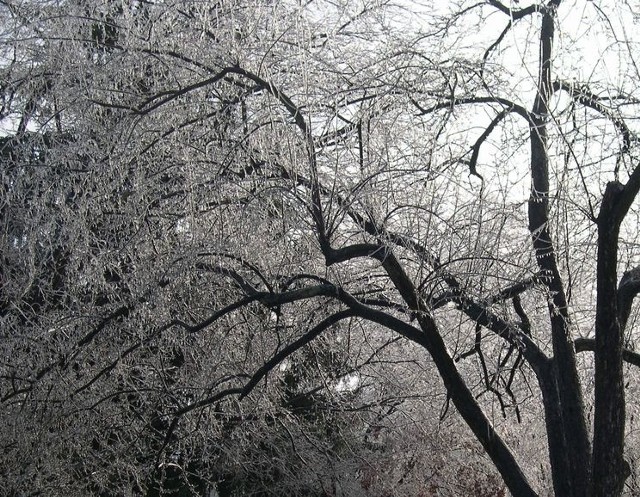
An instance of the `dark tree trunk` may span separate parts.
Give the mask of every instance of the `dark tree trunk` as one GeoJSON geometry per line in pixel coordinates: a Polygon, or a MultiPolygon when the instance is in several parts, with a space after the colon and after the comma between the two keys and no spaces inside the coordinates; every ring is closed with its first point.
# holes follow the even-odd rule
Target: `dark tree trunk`
{"type": "Polygon", "coordinates": [[[549,160],[547,150],[548,101],[553,90],[551,78],[551,66],[554,31],[555,8],[559,2],[551,2],[550,6],[544,10],[540,38],[540,69],[537,96],[534,103],[530,120],[531,160],[531,194],[528,207],[529,227],[536,258],[543,280],[549,291],[549,315],[554,356],[549,374],[539,378],[544,398],[550,456],[555,490],[558,495],[580,497],[587,495],[590,478],[590,446],[581,385],[578,376],[567,301],[561,275],[557,263],[554,244],[549,227],[549,160]]]}
{"type": "Polygon", "coordinates": [[[625,402],[622,361],[623,343],[623,331],[618,317],[617,278],[617,259],[619,227],[621,220],[616,208],[618,195],[624,190],[620,183],[612,182],[607,185],[598,220],[597,293],[595,367],[594,455],[593,460],[593,497],[614,497],[621,494],[626,476],[623,457],[625,418],[625,402]]]}

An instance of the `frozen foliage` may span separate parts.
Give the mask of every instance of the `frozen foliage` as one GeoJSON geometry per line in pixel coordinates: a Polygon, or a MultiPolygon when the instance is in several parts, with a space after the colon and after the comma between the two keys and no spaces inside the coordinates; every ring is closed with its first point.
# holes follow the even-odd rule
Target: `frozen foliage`
{"type": "Polygon", "coordinates": [[[296,2],[292,0],[82,1],[0,0],[0,446],[0,487],[9,496],[405,496],[506,496],[607,497],[640,492],[638,418],[637,294],[640,288],[638,92],[638,8],[631,2],[574,0],[409,2],[388,0],[296,2]]]}

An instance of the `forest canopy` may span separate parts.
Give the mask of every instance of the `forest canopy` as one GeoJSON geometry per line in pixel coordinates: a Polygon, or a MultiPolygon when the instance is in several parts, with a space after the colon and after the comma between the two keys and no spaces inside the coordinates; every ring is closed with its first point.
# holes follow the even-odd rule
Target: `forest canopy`
{"type": "Polygon", "coordinates": [[[0,0],[0,481],[9,496],[412,496],[613,497],[640,493],[639,384],[637,342],[640,277],[640,131],[639,2],[608,0],[458,1],[348,0],[184,0],[0,0]]]}

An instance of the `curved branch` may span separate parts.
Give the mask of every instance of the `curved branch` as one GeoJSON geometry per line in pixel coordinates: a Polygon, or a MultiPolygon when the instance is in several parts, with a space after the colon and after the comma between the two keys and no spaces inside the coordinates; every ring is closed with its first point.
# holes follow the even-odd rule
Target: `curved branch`
{"type": "Polygon", "coordinates": [[[328,250],[330,246],[323,215],[316,161],[316,155],[314,141],[312,134],[306,123],[300,108],[296,106],[289,96],[272,83],[265,80],[259,76],[245,69],[238,67],[228,68],[229,72],[245,77],[264,88],[285,107],[304,136],[306,142],[311,176],[311,213],[318,232],[318,237],[321,249],[324,251],[328,250]]]}
{"type": "Polygon", "coordinates": [[[242,257],[236,255],[223,252],[200,252],[197,256],[206,257],[212,256],[215,257],[222,257],[230,259],[238,262],[241,266],[245,267],[254,273],[263,283],[268,290],[273,291],[272,287],[266,278],[255,264],[249,262],[242,257]]]}
{"type": "Polygon", "coordinates": [[[281,103],[287,110],[295,122],[298,128],[302,131],[307,139],[309,135],[309,131],[300,108],[294,104],[290,97],[283,92],[274,84],[247,70],[237,66],[224,69],[229,73],[237,74],[251,80],[267,91],[281,103]]]}
{"type": "Polygon", "coordinates": [[[505,98],[494,96],[489,96],[481,97],[475,96],[476,97],[453,98],[455,99],[440,102],[428,108],[424,108],[414,101],[413,102],[422,115],[434,112],[434,111],[444,109],[450,109],[458,105],[485,104],[496,104],[501,106],[505,111],[512,112],[524,118],[529,124],[534,116],[522,106],[511,101],[505,98]]]}
{"type": "Polygon", "coordinates": [[[159,455],[163,452],[170,442],[173,435],[182,416],[192,411],[206,407],[216,403],[227,397],[235,395],[241,400],[251,393],[258,383],[283,360],[301,348],[309,343],[318,336],[325,330],[340,321],[347,318],[353,317],[356,314],[351,310],[343,310],[332,315],[326,318],[298,339],[290,344],[275,355],[255,372],[249,381],[242,387],[238,387],[230,388],[216,394],[183,407],[177,410],[174,414],[173,419],[166,433],[163,445],[159,451],[159,455]]]}
{"type": "Polygon", "coordinates": [[[469,165],[470,174],[478,177],[482,180],[482,176],[476,170],[481,145],[483,144],[499,123],[505,118],[509,111],[507,109],[503,109],[491,122],[474,144],[472,148],[472,155],[468,165],[469,165]]]}
{"type": "Polygon", "coordinates": [[[234,74],[248,79],[265,90],[283,105],[304,137],[307,148],[311,177],[311,196],[312,200],[311,213],[315,223],[321,248],[325,251],[330,247],[323,215],[318,179],[314,139],[301,110],[286,93],[281,90],[273,83],[248,70],[237,66],[224,68],[214,76],[192,84],[178,90],[166,91],[161,92],[147,99],[135,110],[138,114],[145,115],[185,94],[204,87],[215,84],[223,80],[227,80],[230,75],[234,74]]]}
{"type": "Polygon", "coordinates": [[[147,99],[140,104],[136,110],[136,113],[143,115],[147,114],[160,107],[184,95],[193,91],[216,83],[222,80],[231,72],[231,68],[224,68],[218,73],[211,77],[184,87],[179,90],[169,90],[158,93],[147,99]]]}
{"type": "Polygon", "coordinates": [[[325,319],[300,338],[289,345],[276,354],[267,362],[259,368],[251,379],[245,386],[242,393],[238,399],[242,400],[252,391],[262,378],[263,378],[281,362],[298,350],[309,343],[317,337],[326,329],[344,319],[357,315],[353,310],[349,309],[338,312],[325,319]]]}
{"type": "MultiPolygon", "coordinates": [[[[355,316],[355,312],[349,309],[338,312],[326,318],[302,336],[276,354],[268,361],[256,371],[249,381],[240,389],[230,389],[233,390],[238,390],[239,399],[241,400],[251,393],[260,381],[281,362],[285,359],[320,335],[323,331],[344,319],[355,316]]],[[[196,409],[205,407],[219,401],[219,394],[203,399],[180,409],[173,415],[178,417],[196,409]]]]}
{"type": "Polygon", "coordinates": [[[621,153],[626,153],[629,149],[635,137],[622,118],[614,115],[611,109],[602,104],[600,99],[597,95],[590,91],[586,85],[580,84],[580,85],[559,81],[553,82],[553,92],[561,90],[567,93],[575,101],[599,113],[610,120],[620,133],[623,140],[623,145],[621,153]]]}
{"type": "Polygon", "coordinates": [[[482,61],[481,70],[481,74],[483,74],[484,68],[489,57],[492,51],[497,48],[502,41],[510,30],[513,25],[513,21],[511,19],[507,25],[495,41],[488,47],[483,56],[482,61]]]}
{"type": "Polygon", "coordinates": [[[235,270],[224,267],[218,266],[209,263],[199,262],[195,264],[195,268],[200,271],[222,275],[227,276],[234,281],[243,292],[249,295],[256,293],[257,289],[241,275],[235,270]]]}

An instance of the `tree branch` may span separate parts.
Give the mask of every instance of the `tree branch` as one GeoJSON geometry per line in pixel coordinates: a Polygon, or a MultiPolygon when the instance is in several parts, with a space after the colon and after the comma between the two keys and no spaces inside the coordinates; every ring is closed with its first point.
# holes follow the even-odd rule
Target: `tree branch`
{"type": "Polygon", "coordinates": [[[631,310],[633,301],[640,291],[640,266],[637,267],[625,272],[619,283],[617,295],[618,311],[618,318],[621,330],[624,331],[626,327],[631,310]]]}
{"type": "Polygon", "coordinates": [[[488,3],[496,8],[503,13],[509,16],[513,20],[518,20],[535,13],[540,12],[545,8],[541,5],[535,4],[531,5],[525,8],[519,9],[513,9],[506,6],[501,2],[497,0],[487,0],[488,3]]]}
{"type": "Polygon", "coordinates": [[[508,109],[503,109],[491,122],[474,144],[472,148],[472,155],[469,161],[469,166],[470,174],[478,177],[483,180],[482,176],[477,171],[477,162],[479,155],[481,145],[483,144],[495,128],[505,117],[508,113],[508,109]]]}
{"type": "Polygon", "coordinates": [[[585,106],[594,110],[610,120],[620,133],[623,140],[623,146],[620,153],[625,153],[629,150],[632,141],[635,137],[622,118],[613,114],[612,110],[602,104],[601,100],[597,95],[590,91],[586,85],[578,85],[560,81],[553,82],[553,91],[563,90],[575,101],[585,106]]]}
{"type": "Polygon", "coordinates": [[[418,109],[421,115],[429,114],[437,110],[446,109],[450,109],[458,105],[487,104],[496,104],[501,106],[506,111],[515,113],[529,122],[532,120],[532,115],[522,106],[502,97],[490,96],[481,97],[477,96],[467,97],[456,98],[438,103],[428,108],[424,108],[414,101],[413,102],[418,109]]]}

